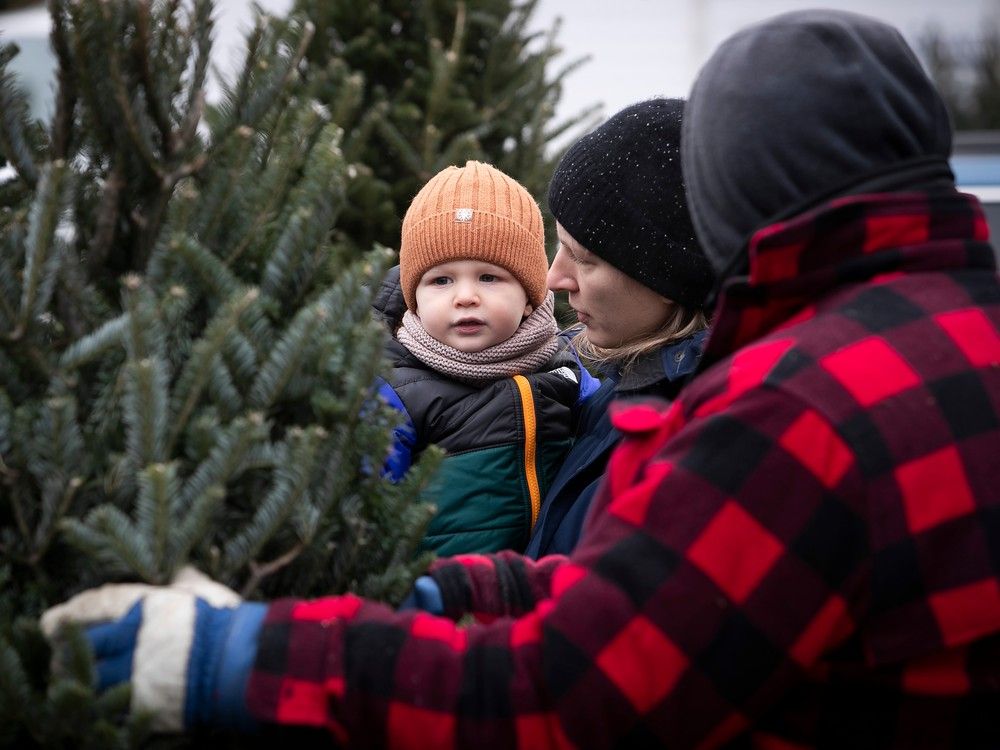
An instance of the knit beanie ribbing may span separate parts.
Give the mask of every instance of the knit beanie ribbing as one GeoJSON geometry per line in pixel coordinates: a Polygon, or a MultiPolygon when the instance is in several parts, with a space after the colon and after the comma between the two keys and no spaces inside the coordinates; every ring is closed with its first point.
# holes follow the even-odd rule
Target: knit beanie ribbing
{"type": "Polygon", "coordinates": [[[561,159],[550,182],[548,197],[549,209],[560,224],[581,245],[648,288],[687,307],[700,308],[713,284],[712,271],[698,243],[687,206],[681,170],[680,143],[683,99],[653,99],[626,107],[570,147],[561,159]]]}
{"type": "Polygon", "coordinates": [[[421,278],[427,270],[441,263],[458,260],[477,260],[499,266],[511,272],[525,290],[529,302],[536,308],[544,301],[546,294],[547,261],[541,212],[536,202],[522,185],[493,166],[470,160],[464,167],[448,167],[437,174],[417,193],[403,219],[400,252],[400,277],[404,298],[410,311],[416,310],[415,292],[421,278]]]}

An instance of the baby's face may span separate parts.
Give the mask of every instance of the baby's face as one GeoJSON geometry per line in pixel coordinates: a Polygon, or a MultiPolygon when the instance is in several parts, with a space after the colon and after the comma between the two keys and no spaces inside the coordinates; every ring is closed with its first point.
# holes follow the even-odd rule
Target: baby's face
{"type": "Polygon", "coordinates": [[[470,260],[457,260],[436,265],[423,274],[416,288],[416,313],[426,331],[437,340],[463,352],[477,352],[506,340],[512,336],[532,309],[522,286],[508,270],[492,264],[470,260]]]}

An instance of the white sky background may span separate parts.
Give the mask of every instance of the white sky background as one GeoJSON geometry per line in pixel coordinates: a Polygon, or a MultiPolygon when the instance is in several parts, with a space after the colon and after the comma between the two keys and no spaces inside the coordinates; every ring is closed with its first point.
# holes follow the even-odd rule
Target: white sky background
{"type": "MultiPolygon", "coordinates": [[[[563,21],[557,40],[565,51],[557,65],[588,55],[592,59],[567,78],[559,114],[565,118],[599,101],[608,115],[631,103],[655,96],[685,96],[701,64],[720,41],[744,25],[788,10],[821,5],[874,15],[898,26],[913,45],[931,25],[964,40],[973,41],[982,22],[1000,20],[1000,0],[842,0],[811,2],[788,0],[539,0],[534,17],[536,28],[547,31],[559,16],[563,21]]],[[[232,68],[239,59],[243,36],[250,24],[249,0],[216,0],[216,60],[221,69],[232,68]]],[[[0,33],[4,39],[14,38],[25,48],[23,74],[28,78],[44,75],[33,61],[30,36],[41,46],[47,33],[47,17],[43,8],[0,15],[0,33]]],[[[273,12],[285,12],[292,0],[260,0],[260,5],[273,12]]]]}
{"type": "MultiPolygon", "coordinates": [[[[821,6],[868,14],[896,25],[914,46],[931,25],[962,39],[973,40],[983,21],[1000,21],[1000,0],[791,0],[539,0],[534,16],[535,28],[548,31],[559,17],[562,25],[556,38],[564,52],[554,69],[586,55],[592,59],[567,77],[558,113],[566,118],[596,103],[603,103],[606,116],[634,102],[656,96],[685,96],[700,66],[719,42],[747,24],[790,10],[821,6]]],[[[237,30],[249,15],[249,3],[244,0],[217,0],[219,47],[238,47],[241,38],[237,30]]],[[[290,0],[264,0],[261,6],[281,12],[290,6],[290,0]]]]}
{"type": "Polygon", "coordinates": [[[604,103],[607,116],[636,101],[655,96],[686,96],[700,66],[722,40],[746,25],[786,11],[821,6],[873,15],[898,27],[913,46],[931,25],[964,40],[974,40],[980,24],[987,20],[1000,20],[1000,0],[847,0],[815,2],[788,0],[540,0],[536,15],[540,27],[547,28],[558,15],[563,18],[559,37],[569,59],[589,54],[592,60],[567,79],[559,112],[567,116],[598,100],[604,103]]]}

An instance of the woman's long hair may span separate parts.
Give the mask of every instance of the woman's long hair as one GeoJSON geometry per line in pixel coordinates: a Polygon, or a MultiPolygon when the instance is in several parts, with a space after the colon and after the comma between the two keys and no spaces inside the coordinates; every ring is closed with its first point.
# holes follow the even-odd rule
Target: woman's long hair
{"type": "Polygon", "coordinates": [[[572,341],[578,352],[589,364],[597,367],[612,366],[622,373],[626,372],[644,355],[686,338],[708,326],[708,319],[703,309],[692,309],[673,302],[668,302],[673,308],[666,322],[659,329],[616,347],[599,347],[592,344],[587,338],[585,328],[576,334],[572,341]]]}

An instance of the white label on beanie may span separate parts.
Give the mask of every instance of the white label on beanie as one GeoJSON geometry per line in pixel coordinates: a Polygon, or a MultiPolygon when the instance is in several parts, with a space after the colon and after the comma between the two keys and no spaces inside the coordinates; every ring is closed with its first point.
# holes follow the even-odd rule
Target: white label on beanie
{"type": "Polygon", "coordinates": [[[455,221],[463,223],[470,222],[473,217],[473,209],[469,208],[459,208],[455,210],[455,221]]]}

